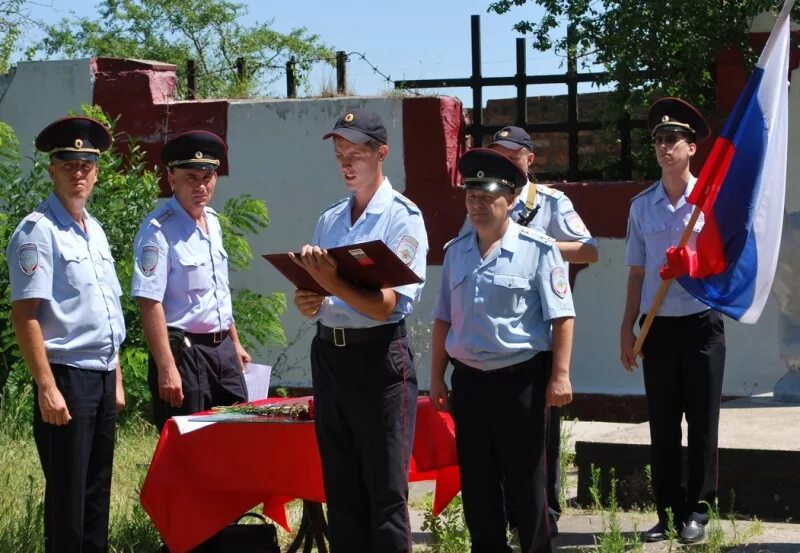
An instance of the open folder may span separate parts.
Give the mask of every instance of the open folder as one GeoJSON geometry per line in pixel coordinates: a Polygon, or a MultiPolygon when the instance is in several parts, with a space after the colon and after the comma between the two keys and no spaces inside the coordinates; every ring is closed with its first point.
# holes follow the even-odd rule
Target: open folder
{"type": "MultiPolygon", "coordinates": [[[[326,249],[329,254],[336,260],[339,274],[344,278],[363,288],[376,290],[423,282],[422,279],[380,240],[326,249]]],[[[290,258],[288,252],[279,254],[264,254],[263,257],[269,262],[298,288],[312,291],[329,297],[331,294],[319,285],[307,272],[290,258]]]]}

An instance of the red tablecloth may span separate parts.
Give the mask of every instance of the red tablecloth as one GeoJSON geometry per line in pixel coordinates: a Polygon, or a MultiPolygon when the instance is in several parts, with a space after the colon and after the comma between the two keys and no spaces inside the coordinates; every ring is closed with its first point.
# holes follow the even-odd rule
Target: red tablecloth
{"type": "MultiPolygon", "coordinates": [[[[319,455],[313,423],[302,422],[286,424],[252,423],[218,423],[181,435],[174,420],[168,420],[153,456],[141,493],[141,502],[171,552],[180,553],[196,546],[232,522],[243,513],[264,502],[264,513],[288,530],[285,507],[287,502],[297,498],[319,502],[325,502],[319,455]]],[[[436,480],[434,513],[438,514],[460,490],[460,484],[452,418],[431,408],[428,398],[419,398],[418,410],[409,481],[436,480]]],[[[282,400],[269,399],[256,403],[270,403],[282,400]]]]}

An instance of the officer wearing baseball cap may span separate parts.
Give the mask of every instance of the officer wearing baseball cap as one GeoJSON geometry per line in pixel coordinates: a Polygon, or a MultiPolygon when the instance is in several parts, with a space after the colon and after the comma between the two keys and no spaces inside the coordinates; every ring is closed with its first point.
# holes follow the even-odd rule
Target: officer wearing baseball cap
{"type": "Polygon", "coordinates": [[[508,552],[506,504],[515,511],[522,551],[531,553],[551,551],[545,488],[545,406],[569,404],[572,396],[569,369],[574,313],[566,267],[552,239],[540,232],[519,225],[508,216],[519,191],[528,182],[525,173],[504,155],[489,149],[476,149],[466,152],[457,163],[466,193],[466,206],[472,229],[447,244],[438,296],[433,313],[431,382],[430,395],[434,407],[443,410],[453,408],[465,519],[470,532],[473,553],[508,552]],[[448,389],[444,377],[449,362],[454,366],[451,381],[453,390],[452,407],[447,402],[448,389]]]}
{"type": "Polygon", "coordinates": [[[213,197],[217,181],[217,170],[226,153],[226,143],[216,134],[201,129],[178,135],[166,144],[161,155],[174,196],[145,218],[134,241],[135,262],[131,295],[138,299],[145,335],[150,349],[148,381],[153,399],[155,424],[160,431],[167,418],[248,400],[243,370],[251,358],[241,345],[233,316],[228,271],[228,258],[217,213],[208,205],[213,197]]]}
{"type": "MultiPolygon", "coordinates": [[[[681,541],[691,543],[702,540],[709,517],[708,509],[715,504],[717,493],[718,428],[725,355],[724,323],[719,312],[710,309],[679,286],[671,285],[658,311],[642,347],[644,383],[650,417],[652,484],[659,522],[644,534],[645,541],[667,540],[668,514],[670,510],[681,541]],[[689,429],[688,477],[684,481],[682,473],[681,417],[685,413],[689,429]]],[[[709,128],[704,118],[694,106],[678,98],[668,97],[653,103],[648,115],[657,160],[661,168],[661,179],[634,198],[630,207],[626,245],[626,263],[629,267],[627,295],[620,336],[622,365],[631,372],[639,365],[632,349],[635,343],[634,324],[650,309],[660,284],[662,271],[673,273],[663,266],[671,252],[685,252],[686,248],[675,248],[694,208],[687,199],[697,181],[690,171],[690,159],[696,154],[697,142],[709,137],[709,128]]],[[[693,249],[703,223],[702,215],[693,230],[688,246],[693,249]]]]}
{"type": "Polygon", "coordinates": [[[386,129],[379,114],[361,108],[346,112],[322,139],[332,138],[336,162],[350,194],[321,213],[311,243],[303,246],[296,260],[331,296],[326,298],[308,290],[296,290],[294,304],[302,315],[316,322],[317,332],[310,351],[316,416],[315,422],[328,508],[328,526],[331,552],[363,553],[379,551],[383,553],[410,552],[412,548],[408,509],[408,474],[417,403],[417,379],[405,322],[421,295],[422,283],[370,291],[341,279],[326,248],[380,239],[424,281],[428,240],[420,208],[396,191],[383,173],[383,163],[389,153],[386,129]]]}
{"type": "Polygon", "coordinates": [[[110,492],[116,417],[125,402],[118,354],[126,334],[120,301],[121,290],[108,240],[99,222],[84,209],[98,178],[97,156],[111,145],[111,135],[101,123],[85,117],[69,117],[57,120],[42,131],[35,140],[36,147],[50,156],[48,172],[53,184],[53,193],[19,224],[8,243],[7,258],[11,285],[12,321],[20,349],[34,380],[37,405],[34,409],[33,431],[46,483],[44,514],[45,552],[52,553],[68,551],[107,552],[110,492]]]}

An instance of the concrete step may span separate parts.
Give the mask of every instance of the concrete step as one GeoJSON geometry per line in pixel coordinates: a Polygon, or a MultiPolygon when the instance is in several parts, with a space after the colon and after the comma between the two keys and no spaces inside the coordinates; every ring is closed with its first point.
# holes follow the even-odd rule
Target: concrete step
{"type": "MultiPolygon", "coordinates": [[[[719,506],[723,513],[734,510],[740,514],[773,521],[800,520],[800,405],[778,403],[769,394],[724,403],[721,411],[719,449],[719,506]]],[[[617,492],[620,508],[629,509],[650,504],[652,500],[645,468],[649,463],[649,427],[647,422],[639,424],[618,424],[598,426],[594,423],[578,423],[575,427],[575,444],[578,485],[577,500],[580,505],[590,505],[591,465],[600,468],[603,475],[601,489],[607,494],[610,469],[614,469],[618,483],[617,492]]],[[[683,437],[686,446],[686,426],[684,420],[683,437]]]]}

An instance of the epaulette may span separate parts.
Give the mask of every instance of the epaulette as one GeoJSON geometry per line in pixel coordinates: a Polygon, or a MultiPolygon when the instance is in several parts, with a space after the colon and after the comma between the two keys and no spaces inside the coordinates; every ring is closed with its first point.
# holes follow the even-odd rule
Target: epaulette
{"type": "Polygon", "coordinates": [[[443,251],[446,251],[451,245],[467,236],[471,235],[471,232],[465,232],[458,235],[450,240],[444,244],[443,249],[443,251]]]}
{"type": "Polygon", "coordinates": [[[650,186],[633,197],[630,201],[632,202],[638,198],[647,194],[653,191],[657,188],[660,183],[660,181],[656,181],[655,183],[650,186]]]}
{"type": "Polygon", "coordinates": [[[519,235],[551,247],[555,245],[556,241],[555,239],[539,231],[532,229],[528,227],[520,227],[519,235]]]}
{"type": "Polygon", "coordinates": [[[343,203],[349,200],[349,197],[345,197],[335,202],[324,209],[321,213],[322,214],[343,203]]]}
{"type": "Polygon", "coordinates": [[[171,218],[175,213],[170,209],[168,209],[156,217],[152,218],[150,222],[154,227],[160,228],[162,224],[171,218]]]}
{"type": "Polygon", "coordinates": [[[36,209],[27,215],[23,220],[23,222],[30,222],[37,223],[45,214],[49,209],[49,208],[46,202],[41,202],[36,208],[36,209]]]}
{"type": "Polygon", "coordinates": [[[563,197],[564,193],[561,191],[550,187],[544,186],[546,185],[536,184],[537,191],[542,194],[553,198],[557,200],[563,197]]]}
{"type": "Polygon", "coordinates": [[[420,208],[413,202],[409,199],[403,195],[395,191],[394,199],[401,203],[405,206],[413,213],[420,214],[421,212],[420,208]]]}

